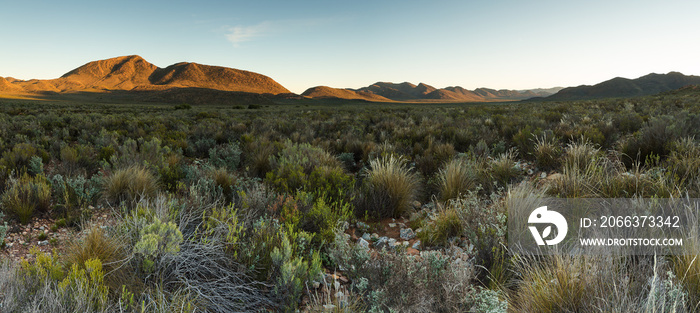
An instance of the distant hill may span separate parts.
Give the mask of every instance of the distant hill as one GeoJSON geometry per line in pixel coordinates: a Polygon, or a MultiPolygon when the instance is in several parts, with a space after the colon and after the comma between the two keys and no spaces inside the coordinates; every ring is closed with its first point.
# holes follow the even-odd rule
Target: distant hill
{"type": "Polygon", "coordinates": [[[656,94],[662,92],[674,90],[689,85],[696,85],[700,84],[700,76],[687,76],[677,72],[670,72],[667,74],[657,74],[653,73],[634,79],[630,79],[618,77],[612,79],[592,86],[586,85],[575,87],[564,88],[555,94],[544,98],[546,100],[575,100],[604,98],[623,97],[635,97],[656,94]]]}
{"type": "Polygon", "coordinates": [[[357,99],[361,100],[387,102],[391,100],[381,96],[374,94],[360,91],[356,91],[348,89],[341,89],[333,88],[325,86],[316,86],[308,89],[300,95],[312,98],[325,99],[331,98],[346,99],[357,99]]]}
{"type": "Polygon", "coordinates": [[[59,93],[119,91],[160,91],[185,88],[196,88],[200,94],[210,90],[264,94],[285,94],[291,92],[267,76],[247,71],[223,67],[205,65],[194,63],[178,63],[164,68],[160,68],[148,62],[139,56],[132,55],[90,62],[67,73],[59,78],[50,80],[30,80],[26,81],[11,79],[0,79],[0,91],[15,93],[44,93],[48,92],[59,93]]]}
{"type": "Polygon", "coordinates": [[[520,100],[540,96],[549,96],[562,88],[543,89],[518,91],[514,90],[498,90],[482,88],[471,91],[458,86],[439,89],[423,83],[416,85],[406,82],[400,83],[378,82],[366,87],[355,89],[340,89],[323,86],[315,87],[309,89],[301,95],[314,98],[364,99],[371,101],[434,101],[467,102],[508,101],[520,100]]]}

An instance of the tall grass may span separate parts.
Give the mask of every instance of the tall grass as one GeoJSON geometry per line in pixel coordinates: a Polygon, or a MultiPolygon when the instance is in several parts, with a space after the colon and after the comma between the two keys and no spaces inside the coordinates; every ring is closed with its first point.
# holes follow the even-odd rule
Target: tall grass
{"type": "Polygon", "coordinates": [[[24,172],[18,179],[12,179],[10,188],[2,195],[2,204],[5,211],[8,215],[16,217],[22,224],[27,224],[36,210],[44,212],[50,208],[51,202],[51,189],[47,180],[43,175],[38,175],[33,177],[24,172]]]}
{"type": "Polygon", "coordinates": [[[388,156],[383,157],[370,161],[370,169],[365,170],[365,177],[363,194],[361,196],[364,201],[361,205],[368,214],[379,217],[398,217],[404,215],[410,208],[413,201],[417,199],[420,187],[420,181],[418,177],[406,163],[404,159],[400,157],[395,157],[393,154],[388,156]]]}
{"type": "Polygon", "coordinates": [[[158,190],[158,179],[147,169],[140,166],[131,166],[124,169],[116,170],[110,175],[105,178],[104,185],[103,196],[109,201],[114,204],[126,203],[129,206],[133,206],[142,199],[154,197],[158,190]]]}
{"type": "Polygon", "coordinates": [[[475,188],[479,179],[477,170],[475,165],[463,158],[455,158],[446,163],[444,167],[440,170],[438,174],[439,192],[441,201],[446,201],[450,199],[456,198],[470,190],[475,188]]]}

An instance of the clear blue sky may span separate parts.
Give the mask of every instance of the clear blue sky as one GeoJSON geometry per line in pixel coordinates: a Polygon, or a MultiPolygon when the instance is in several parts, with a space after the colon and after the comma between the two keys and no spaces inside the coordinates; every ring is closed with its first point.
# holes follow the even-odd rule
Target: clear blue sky
{"type": "Polygon", "coordinates": [[[631,1],[600,0],[578,1],[464,1],[382,1],[253,1],[14,1],[0,0],[0,19],[4,28],[0,35],[0,76],[20,78],[55,78],[89,61],[136,53],[159,67],[183,61],[244,69],[268,75],[297,94],[312,86],[327,85],[332,87],[357,88],[379,81],[426,83],[439,88],[457,85],[469,88],[522,89],[597,83],[617,76],[634,78],[653,72],[679,71],[685,74],[700,75],[700,0],[631,1]]]}

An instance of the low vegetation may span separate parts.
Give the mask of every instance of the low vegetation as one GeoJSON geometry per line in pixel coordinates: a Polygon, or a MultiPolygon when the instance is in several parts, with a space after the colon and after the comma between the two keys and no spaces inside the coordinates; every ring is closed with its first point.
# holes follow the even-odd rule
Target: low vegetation
{"type": "MultiPolygon", "coordinates": [[[[0,243],[21,235],[15,230],[40,218],[52,221],[42,240],[56,244],[56,253],[46,253],[33,248],[23,260],[0,260],[0,312],[294,312],[298,311],[415,312],[696,312],[700,311],[698,244],[688,246],[687,256],[520,256],[508,252],[506,220],[527,218],[507,215],[508,201],[541,197],[699,197],[700,188],[700,94],[684,92],[630,99],[506,104],[371,104],[363,103],[304,106],[306,102],[245,108],[190,105],[106,105],[0,101],[0,243]],[[51,234],[70,226],[78,235],[70,242],[57,244],[51,234]],[[90,223],[98,207],[111,212],[109,224],[101,228],[90,223]]],[[[3,255],[17,248],[4,246],[3,255]]]]}

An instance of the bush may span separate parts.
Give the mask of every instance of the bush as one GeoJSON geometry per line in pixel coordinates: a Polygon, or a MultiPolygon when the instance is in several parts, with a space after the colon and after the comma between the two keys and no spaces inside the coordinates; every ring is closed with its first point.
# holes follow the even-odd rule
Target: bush
{"type": "Polygon", "coordinates": [[[103,194],[107,200],[115,204],[120,204],[126,202],[129,207],[133,206],[142,199],[154,197],[158,189],[157,180],[150,171],[140,166],[131,166],[127,168],[114,171],[110,175],[105,178],[103,194]]]}
{"type": "Polygon", "coordinates": [[[82,240],[73,242],[68,249],[64,260],[68,268],[75,266],[85,269],[90,260],[99,260],[103,266],[104,271],[109,274],[105,278],[109,287],[114,291],[118,291],[124,283],[133,284],[133,279],[130,281],[124,278],[127,274],[125,264],[127,261],[127,252],[123,242],[119,240],[108,237],[101,229],[96,227],[90,230],[86,237],[82,240]]]}
{"type": "Polygon", "coordinates": [[[143,258],[143,267],[146,272],[152,272],[154,268],[154,264],[165,254],[180,252],[180,244],[183,240],[183,236],[177,226],[173,222],[163,223],[156,218],[155,221],[144,227],[141,231],[141,237],[134,247],[134,253],[141,255],[143,258]]]}
{"type": "Polygon", "coordinates": [[[0,223],[3,223],[1,224],[0,225],[0,248],[4,247],[5,243],[4,241],[7,231],[7,224],[5,220],[4,219],[4,215],[1,211],[0,214],[0,223]]]}
{"type": "Polygon", "coordinates": [[[422,244],[427,247],[438,246],[443,246],[447,245],[449,239],[453,237],[458,237],[462,235],[464,230],[464,227],[457,211],[453,208],[449,208],[440,211],[437,215],[437,217],[434,221],[423,226],[423,231],[418,234],[422,244]]]}
{"type": "Polygon", "coordinates": [[[48,153],[42,149],[37,149],[34,145],[27,143],[19,143],[12,148],[12,150],[3,152],[2,157],[0,160],[0,165],[4,166],[9,173],[13,171],[19,172],[23,169],[28,170],[32,157],[39,156],[43,162],[47,162],[49,159],[48,153]]]}
{"type": "Polygon", "coordinates": [[[51,204],[51,189],[46,178],[42,174],[32,177],[25,173],[18,178],[13,180],[10,187],[2,196],[2,202],[5,212],[17,218],[23,224],[27,224],[32,217],[36,209],[42,212],[48,211],[51,204]]]}
{"type": "Polygon", "coordinates": [[[237,143],[230,143],[214,147],[209,150],[209,161],[214,167],[218,167],[225,168],[231,171],[233,171],[237,169],[240,163],[241,149],[237,143]]]}
{"type": "Polygon", "coordinates": [[[411,207],[413,201],[418,197],[420,185],[418,176],[412,172],[412,168],[407,167],[403,158],[392,155],[370,161],[370,169],[365,170],[364,175],[363,189],[359,198],[360,209],[357,213],[361,215],[366,214],[377,217],[398,217],[404,215],[411,207]]]}
{"type": "Polygon", "coordinates": [[[75,225],[84,218],[89,218],[88,206],[95,203],[100,193],[100,177],[94,175],[89,181],[81,175],[64,179],[60,174],[56,174],[51,179],[51,183],[55,200],[55,208],[61,216],[69,225],[75,225]]]}

